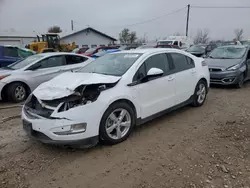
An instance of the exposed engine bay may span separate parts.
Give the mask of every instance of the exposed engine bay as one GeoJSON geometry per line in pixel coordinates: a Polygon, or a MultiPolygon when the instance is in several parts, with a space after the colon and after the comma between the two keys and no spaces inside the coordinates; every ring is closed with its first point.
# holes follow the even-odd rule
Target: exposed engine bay
{"type": "Polygon", "coordinates": [[[33,114],[47,118],[51,118],[51,114],[56,110],[58,111],[56,112],[63,112],[75,107],[84,105],[95,102],[99,96],[102,91],[106,90],[115,86],[117,82],[116,83],[106,84],[98,84],[86,85],[82,85],[76,88],[74,93],[71,95],[63,98],[51,100],[40,100],[34,95],[31,96],[27,101],[25,105],[25,110],[27,113],[30,112],[33,114]]]}

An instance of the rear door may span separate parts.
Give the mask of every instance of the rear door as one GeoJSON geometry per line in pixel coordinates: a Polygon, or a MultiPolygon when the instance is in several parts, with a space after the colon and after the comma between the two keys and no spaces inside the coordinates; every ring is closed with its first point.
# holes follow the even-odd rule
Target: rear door
{"type": "Polygon", "coordinates": [[[62,73],[61,69],[66,63],[65,57],[63,55],[59,55],[57,56],[53,56],[40,61],[28,68],[29,69],[25,71],[25,73],[29,79],[28,80],[30,86],[32,90],[42,83],[47,81],[62,73]]]}
{"type": "Polygon", "coordinates": [[[60,70],[63,72],[71,71],[76,70],[84,66],[86,61],[90,59],[88,58],[83,56],[73,55],[65,55],[66,64],[64,66],[60,67],[60,70]]]}
{"type": "Polygon", "coordinates": [[[176,99],[175,104],[177,105],[188,100],[194,93],[195,88],[197,79],[197,74],[195,66],[194,60],[187,56],[180,53],[168,53],[169,57],[172,61],[174,65],[175,78],[176,86],[175,90],[176,94],[176,99]]]}

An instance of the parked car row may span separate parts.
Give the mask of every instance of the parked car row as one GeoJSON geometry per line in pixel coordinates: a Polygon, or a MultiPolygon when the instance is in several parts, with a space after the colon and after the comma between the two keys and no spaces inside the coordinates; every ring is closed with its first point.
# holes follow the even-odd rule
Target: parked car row
{"type": "Polygon", "coordinates": [[[111,144],[117,144],[128,138],[134,126],[143,123],[168,112],[188,104],[195,106],[204,105],[210,84],[235,85],[240,88],[246,80],[250,79],[250,46],[240,45],[219,46],[203,44],[193,46],[186,51],[175,49],[173,45],[165,44],[159,45],[146,47],[146,45],[137,49],[129,50],[122,50],[115,48],[95,48],[95,53],[86,55],[74,53],[48,53],[32,55],[0,69],[0,99],[7,99],[17,102],[23,101],[27,98],[22,110],[23,126],[29,135],[45,143],[66,144],[81,144],[94,145],[99,141],[111,144]]]}

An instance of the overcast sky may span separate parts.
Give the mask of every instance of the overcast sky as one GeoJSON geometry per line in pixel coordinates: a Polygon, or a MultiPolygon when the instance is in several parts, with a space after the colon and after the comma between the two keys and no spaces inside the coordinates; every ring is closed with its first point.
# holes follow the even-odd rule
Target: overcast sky
{"type": "MultiPolygon", "coordinates": [[[[70,32],[71,28],[70,23],[70,19],[74,20],[75,30],[79,30],[88,26],[88,25],[107,34],[117,38],[118,34],[125,26],[136,23],[145,21],[157,17],[184,7],[189,3],[196,6],[250,6],[250,0],[160,0],[80,0],[0,0],[0,33],[13,30],[18,33],[42,33],[47,31],[47,28],[53,25],[58,25],[62,28],[64,32],[70,32]]],[[[216,39],[232,39],[234,36],[234,30],[240,28],[244,28],[244,39],[250,38],[250,9],[201,9],[191,8],[190,17],[190,35],[194,36],[199,28],[207,28],[210,32],[210,37],[216,39]]],[[[158,37],[165,37],[177,32],[185,35],[186,15],[186,8],[179,12],[148,23],[127,27],[131,30],[136,31],[138,36],[142,36],[145,34],[151,39],[158,37]]]]}

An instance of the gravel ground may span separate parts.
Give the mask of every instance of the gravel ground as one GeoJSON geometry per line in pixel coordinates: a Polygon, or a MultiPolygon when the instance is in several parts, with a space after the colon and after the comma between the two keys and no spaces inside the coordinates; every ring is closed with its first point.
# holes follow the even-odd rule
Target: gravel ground
{"type": "MultiPolygon", "coordinates": [[[[20,107],[8,109],[0,109],[0,184],[1,188],[72,188],[81,188],[85,187],[92,188],[146,188],[150,187],[157,188],[222,188],[250,188],[250,87],[248,83],[243,89],[223,88],[211,88],[206,104],[199,108],[186,107],[136,128],[128,140],[118,145],[112,146],[99,146],[86,150],[77,150],[48,146],[29,139],[22,130],[21,122],[19,117],[20,107]],[[1,122],[4,117],[5,122],[1,122]]],[[[8,104],[0,104],[1,107],[8,104]]]]}

